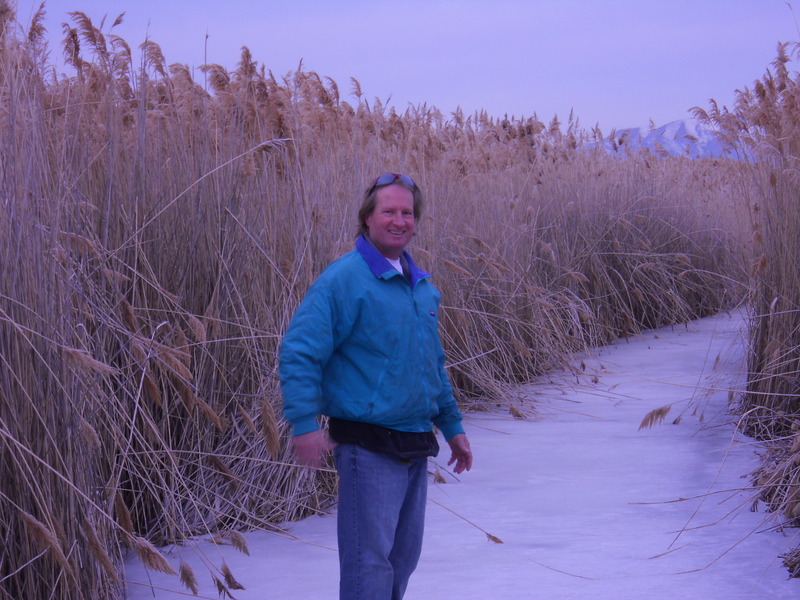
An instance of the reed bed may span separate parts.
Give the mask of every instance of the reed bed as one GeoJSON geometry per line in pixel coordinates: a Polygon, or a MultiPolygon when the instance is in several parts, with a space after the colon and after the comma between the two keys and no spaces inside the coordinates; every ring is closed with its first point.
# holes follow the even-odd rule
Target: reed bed
{"type": "MultiPolygon", "coordinates": [[[[727,308],[741,299],[752,242],[738,196],[741,162],[607,152],[594,144],[603,134],[584,131],[576,120],[492,119],[484,113],[443,115],[435,107],[412,106],[400,113],[366,97],[355,80],[346,96],[334,81],[301,69],[278,79],[244,49],[236,70],[206,64],[199,78],[184,65],[167,63],[156,42],[144,42],[138,62],[127,42],[77,12],[70,15],[62,47],[72,74],[56,76],[48,64],[40,14],[26,27],[17,24],[7,0],[0,0],[0,439],[1,598],[123,598],[122,553],[134,550],[150,568],[174,572],[157,547],[170,542],[180,556],[188,539],[201,536],[248,551],[239,531],[269,527],[318,511],[331,502],[336,483],[331,469],[314,472],[294,466],[289,455],[276,375],[276,354],[281,335],[310,282],[332,259],[353,246],[359,197],[370,178],[385,170],[409,172],[420,184],[428,201],[412,251],[443,291],[442,334],[458,399],[467,408],[510,404],[512,387],[561,364],[565,355],[652,327],[682,322],[727,308]]],[[[209,564],[222,595],[235,587],[235,574],[209,564]]],[[[196,588],[196,576],[184,562],[176,574],[190,592],[196,588]]]]}
{"type": "MultiPolygon", "coordinates": [[[[716,125],[732,145],[738,147],[749,165],[744,187],[751,214],[753,246],[749,296],[750,322],[747,389],[740,399],[741,427],[747,433],[765,442],[767,448],[763,463],[752,477],[761,499],[779,518],[781,527],[797,527],[800,523],[800,274],[796,266],[800,252],[800,203],[800,77],[790,69],[798,57],[799,45],[779,44],[776,58],[763,77],[737,93],[736,104],[731,111],[712,106],[710,111],[699,111],[699,116],[716,125]]],[[[800,577],[800,547],[782,557],[792,576],[800,577]]]]}

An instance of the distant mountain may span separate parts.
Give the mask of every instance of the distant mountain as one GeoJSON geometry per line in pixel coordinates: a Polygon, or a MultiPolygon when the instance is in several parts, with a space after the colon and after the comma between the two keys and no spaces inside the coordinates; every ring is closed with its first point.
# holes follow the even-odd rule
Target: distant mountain
{"type": "Polygon", "coordinates": [[[733,156],[734,153],[724,148],[715,133],[707,127],[695,121],[689,120],[677,120],[657,128],[631,128],[616,130],[603,141],[604,147],[610,152],[618,152],[623,153],[627,150],[636,151],[642,148],[648,148],[655,154],[659,155],[686,156],[691,158],[733,156]]]}

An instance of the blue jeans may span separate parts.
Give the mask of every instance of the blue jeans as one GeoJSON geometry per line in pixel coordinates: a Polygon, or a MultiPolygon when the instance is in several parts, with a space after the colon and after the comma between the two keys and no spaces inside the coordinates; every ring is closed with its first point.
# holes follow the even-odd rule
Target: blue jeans
{"type": "Polygon", "coordinates": [[[427,459],[423,457],[406,461],[384,454],[373,452],[353,444],[339,444],[334,451],[339,478],[339,495],[337,523],[340,567],[340,600],[401,600],[404,594],[410,577],[417,565],[421,551],[427,490],[427,459]]]}

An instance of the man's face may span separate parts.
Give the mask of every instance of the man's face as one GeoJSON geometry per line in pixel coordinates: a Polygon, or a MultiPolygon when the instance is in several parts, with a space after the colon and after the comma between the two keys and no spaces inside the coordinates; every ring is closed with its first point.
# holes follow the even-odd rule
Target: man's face
{"type": "Polygon", "coordinates": [[[404,248],[412,239],[415,228],[415,222],[413,208],[413,194],[409,189],[401,185],[393,184],[381,188],[377,191],[375,208],[365,220],[369,235],[377,248],[384,256],[394,259],[399,258],[404,248]]]}

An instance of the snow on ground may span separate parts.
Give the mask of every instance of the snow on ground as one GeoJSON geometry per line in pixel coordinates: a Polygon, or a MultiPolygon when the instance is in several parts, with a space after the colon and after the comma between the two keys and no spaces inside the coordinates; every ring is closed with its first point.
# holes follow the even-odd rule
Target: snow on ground
{"type": "MultiPolygon", "coordinates": [[[[444,476],[446,483],[430,483],[424,554],[405,599],[585,599],[600,600],[679,599],[772,600],[800,598],[800,580],[790,579],[778,556],[800,545],[799,530],[778,531],[763,509],[751,511],[754,498],[748,476],[759,464],[756,443],[736,432],[733,418],[727,412],[730,387],[742,385],[743,360],[742,315],[736,312],[649,332],[573,359],[573,370],[548,376],[521,389],[514,405],[526,418],[515,418],[505,409],[468,415],[465,423],[475,456],[474,470],[456,477],[447,470],[445,447],[430,468],[444,476]],[[671,404],[671,410],[662,423],[640,430],[640,424],[649,411],[671,404]]],[[[287,533],[253,532],[246,535],[250,556],[200,539],[193,547],[166,549],[176,568],[181,557],[193,566],[201,587],[200,597],[220,598],[209,572],[225,563],[245,589],[231,592],[237,600],[336,599],[338,580],[334,513],[286,524],[287,533]]],[[[187,598],[178,577],[147,571],[133,555],[126,562],[129,600],[187,598]]]]}

